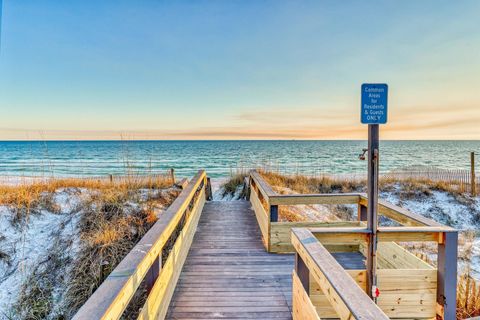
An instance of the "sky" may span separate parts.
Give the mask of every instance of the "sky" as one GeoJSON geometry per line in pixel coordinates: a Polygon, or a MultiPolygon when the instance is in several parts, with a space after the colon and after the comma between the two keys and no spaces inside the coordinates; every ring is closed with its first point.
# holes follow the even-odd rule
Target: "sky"
{"type": "Polygon", "coordinates": [[[360,89],[362,83],[385,83],[389,84],[388,123],[381,126],[381,139],[480,139],[480,0],[453,1],[431,0],[383,1],[294,1],[272,0],[213,1],[33,0],[3,0],[1,19],[0,70],[0,140],[28,140],[203,139],[366,139],[368,128],[360,123],[360,89]]]}

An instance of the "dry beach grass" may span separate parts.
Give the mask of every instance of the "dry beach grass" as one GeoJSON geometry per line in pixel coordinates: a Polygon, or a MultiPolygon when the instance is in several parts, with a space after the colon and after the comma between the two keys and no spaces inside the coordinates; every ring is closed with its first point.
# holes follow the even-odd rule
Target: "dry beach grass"
{"type": "MultiPolygon", "coordinates": [[[[140,177],[110,180],[106,179],[53,179],[46,181],[6,186],[0,186],[0,206],[8,208],[12,215],[11,220],[12,228],[28,228],[30,216],[40,216],[46,211],[60,215],[70,215],[73,219],[77,219],[75,239],[68,239],[52,236],[52,246],[47,255],[33,268],[21,287],[17,301],[12,307],[10,313],[4,316],[10,319],[57,319],[70,318],[95,290],[156,221],[159,214],[172,203],[181,190],[173,186],[169,177],[140,177]],[[62,212],[55,198],[60,190],[68,190],[70,196],[78,200],[71,212],[62,212]],[[76,246],[76,255],[67,254],[76,246]]],[[[143,303],[144,291],[140,290],[125,313],[125,319],[131,318],[143,303]]]]}

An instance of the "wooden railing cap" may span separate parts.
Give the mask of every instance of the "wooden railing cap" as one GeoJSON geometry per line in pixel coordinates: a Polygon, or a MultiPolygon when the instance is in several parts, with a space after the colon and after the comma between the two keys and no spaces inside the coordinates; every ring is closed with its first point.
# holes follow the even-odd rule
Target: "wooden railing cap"
{"type": "Polygon", "coordinates": [[[164,244],[170,235],[165,234],[166,230],[172,231],[176,228],[172,224],[177,217],[177,214],[183,212],[187,207],[189,203],[194,196],[197,189],[206,176],[205,170],[200,170],[175,200],[137,244],[124,258],[79,310],[76,314],[73,319],[77,320],[106,319],[114,319],[119,318],[141,282],[149,268],[158,256],[164,244]]]}

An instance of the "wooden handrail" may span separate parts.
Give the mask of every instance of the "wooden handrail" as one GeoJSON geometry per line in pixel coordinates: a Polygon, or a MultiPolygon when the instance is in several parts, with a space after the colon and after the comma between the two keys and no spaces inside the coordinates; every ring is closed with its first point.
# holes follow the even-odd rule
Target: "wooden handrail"
{"type": "Polygon", "coordinates": [[[79,310],[73,319],[80,320],[103,319],[119,319],[150,268],[160,255],[165,244],[177,227],[183,216],[184,212],[188,209],[196,194],[199,188],[205,188],[206,184],[206,174],[204,170],[200,170],[195,176],[189,184],[184,189],[176,199],[132,250],[125,257],[87,301],[79,310]]]}
{"type": "MultiPolygon", "coordinates": [[[[442,236],[445,233],[457,232],[458,231],[448,226],[434,227],[427,226],[423,227],[378,227],[377,231],[378,235],[377,241],[382,242],[389,242],[394,241],[398,242],[419,241],[423,242],[430,241],[440,243],[444,240],[442,236]]],[[[317,239],[321,240],[325,239],[332,240],[338,239],[338,237],[334,238],[327,236],[332,234],[337,235],[344,235],[342,239],[346,239],[345,234],[351,234],[354,242],[358,242],[358,240],[367,240],[362,237],[359,239],[355,238],[355,234],[360,235],[371,234],[370,230],[366,228],[352,227],[319,228],[318,228],[314,227],[308,229],[317,239]]]]}
{"type": "Polygon", "coordinates": [[[320,204],[358,204],[360,198],[360,194],[356,193],[340,193],[338,194],[296,194],[282,195],[276,194],[269,197],[269,203],[272,205],[297,205],[320,204]]]}
{"type": "Polygon", "coordinates": [[[292,242],[297,253],[297,267],[301,259],[300,265],[306,266],[306,271],[304,267],[296,272],[301,274],[303,279],[302,283],[309,281],[308,273],[312,276],[321,288],[326,297],[341,319],[369,319],[384,320],[389,319],[385,314],[356,283],[335,259],[315,237],[308,229],[302,228],[292,228],[292,242]]]}
{"type": "MultiPolygon", "coordinates": [[[[310,194],[295,194],[283,195],[276,193],[273,189],[256,170],[251,170],[250,176],[258,188],[260,192],[269,206],[288,205],[330,204],[357,204],[360,206],[366,206],[368,202],[368,196],[364,193],[344,193],[310,194]]],[[[442,227],[442,224],[418,214],[413,213],[408,210],[395,205],[379,198],[379,214],[383,215],[406,226],[423,226],[442,227]]]]}
{"type": "MultiPolygon", "coordinates": [[[[263,231],[267,250],[271,252],[288,253],[295,249],[287,241],[290,230],[298,227],[309,228],[310,232],[315,234],[315,243],[319,239],[322,243],[331,244],[342,242],[357,245],[370,241],[370,231],[361,226],[366,219],[368,199],[366,194],[362,193],[334,194],[305,194],[283,195],[276,193],[257,171],[252,171],[250,175],[250,184],[254,187],[251,192],[253,196],[254,210],[263,231]],[[277,218],[280,205],[338,204],[346,204],[355,202],[358,206],[358,218],[360,226],[353,226],[337,228],[317,228],[314,222],[279,223],[277,218]],[[268,206],[264,208],[256,197],[257,192],[268,206]],[[271,220],[264,219],[267,215],[271,220]]],[[[432,241],[438,243],[438,272],[437,303],[442,306],[441,316],[447,319],[454,319],[455,315],[457,243],[458,239],[458,232],[454,229],[443,225],[433,220],[417,214],[383,200],[379,200],[378,211],[382,215],[400,223],[402,227],[378,227],[377,232],[379,242],[418,241],[432,241]]],[[[303,278],[300,271],[297,278],[303,278]]]]}
{"type": "MultiPolygon", "coordinates": [[[[379,199],[378,206],[379,214],[383,215],[405,225],[412,226],[443,226],[443,225],[433,220],[417,214],[413,213],[408,210],[390,203],[384,200],[379,199]]],[[[368,202],[368,198],[366,194],[360,194],[360,205],[366,205],[368,202]]]]}
{"type": "Polygon", "coordinates": [[[261,176],[256,170],[252,170],[250,173],[251,178],[253,179],[259,190],[262,195],[269,204],[269,198],[272,197],[276,196],[277,194],[267,182],[261,176]]]}

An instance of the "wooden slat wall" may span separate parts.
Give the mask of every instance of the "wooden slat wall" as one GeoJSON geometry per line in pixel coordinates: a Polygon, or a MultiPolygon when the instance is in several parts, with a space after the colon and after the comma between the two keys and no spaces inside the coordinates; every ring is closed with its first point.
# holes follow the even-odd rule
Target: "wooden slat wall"
{"type": "Polygon", "coordinates": [[[165,263],[160,272],[159,277],[155,283],[146,301],[138,318],[142,320],[147,319],[164,319],[166,315],[174,290],[193,239],[206,199],[205,187],[203,188],[184,227],[177,239],[165,263]]]}
{"type": "MultiPolygon", "coordinates": [[[[377,304],[387,316],[391,318],[428,319],[435,317],[436,311],[436,269],[379,269],[377,272],[378,286],[380,293],[377,304]]],[[[323,318],[334,318],[338,317],[336,312],[324,293],[313,277],[311,277],[310,286],[310,298],[317,311],[318,315],[323,318]]],[[[357,283],[365,292],[366,289],[366,270],[345,270],[357,283]]]]}
{"type": "Polygon", "coordinates": [[[379,269],[377,272],[377,285],[380,291],[380,295],[377,301],[380,308],[391,318],[413,318],[418,319],[423,318],[430,319],[435,317],[436,311],[437,269],[379,269]]]}
{"type": "Polygon", "coordinates": [[[394,242],[379,242],[377,248],[377,261],[379,269],[430,269],[430,270],[434,269],[433,267],[421,259],[411,253],[396,243],[394,242]]]}
{"type": "Polygon", "coordinates": [[[266,249],[269,250],[270,240],[270,221],[268,213],[265,209],[260,200],[255,188],[251,188],[250,201],[254,210],[256,218],[260,228],[262,235],[262,239],[266,249]]]}
{"type": "MultiPolygon", "coordinates": [[[[310,298],[317,311],[318,315],[323,318],[336,318],[337,314],[335,310],[328,300],[326,296],[323,292],[319,285],[314,278],[310,275],[310,298]]],[[[366,289],[367,275],[366,270],[344,270],[359,286],[366,293],[366,289]]]]}
{"type": "MultiPolygon", "coordinates": [[[[392,318],[404,318],[427,319],[433,318],[436,312],[436,306],[437,270],[396,243],[392,242],[380,242],[378,245],[377,257],[378,267],[377,276],[380,293],[378,300],[378,304],[387,315],[392,318]]],[[[365,254],[365,247],[360,245],[360,251],[365,254]]]]}
{"type": "Polygon", "coordinates": [[[312,303],[309,296],[303,287],[303,286],[294,270],[292,276],[293,283],[292,294],[292,312],[294,320],[320,320],[315,307],[312,303]]]}

